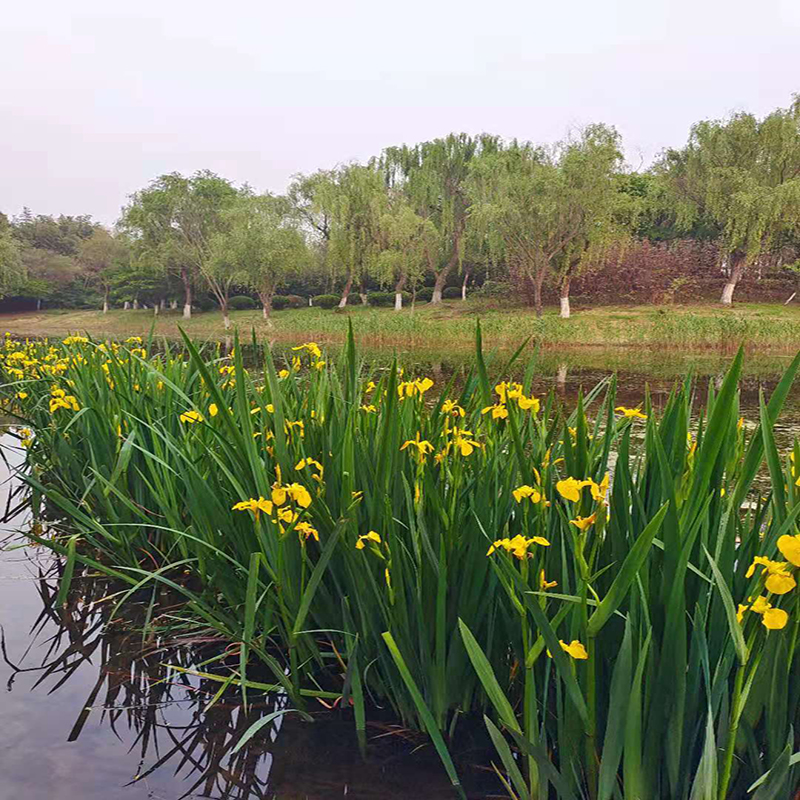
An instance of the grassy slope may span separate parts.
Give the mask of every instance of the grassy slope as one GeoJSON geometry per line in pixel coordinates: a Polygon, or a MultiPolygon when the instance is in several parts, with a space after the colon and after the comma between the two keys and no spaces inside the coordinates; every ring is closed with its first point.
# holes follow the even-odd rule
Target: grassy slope
{"type": "MultiPolygon", "coordinates": [[[[529,309],[494,309],[472,302],[449,301],[438,307],[423,305],[397,313],[390,309],[350,307],[347,314],[314,308],[275,312],[271,328],[264,323],[260,311],[232,312],[232,321],[244,332],[255,326],[257,332],[281,341],[314,339],[323,342],[336,342],[344,339],[348,317],[352,319],[364,344],[437,349],[471,348],[476,317],[480,317],[488,344],[517,344],[527,335],[544,344],[621,346],[658,345],[702,347],[733,347],[743,341],[759,351],[785,352],[800,347],[800,306],[742,304],[726,310],[717,305],[596,307],[577,311],[570,320],[561,320],[553,308],[539,321],[529,309]]],[[[151,311],[114,311],[106,315],[93,311],[49,311],[0,315],[2,328],[20,336],[57,335],[80,332],[117,337],[147,333],[154,319],[151,311]]],[[[186,323],[177,312],[166,312],[155,318],[155,330],[158,335],[177,336],[179,325],[196,338],[221,338],[225,333],[219,312],[199,313],[186,323]]]]}

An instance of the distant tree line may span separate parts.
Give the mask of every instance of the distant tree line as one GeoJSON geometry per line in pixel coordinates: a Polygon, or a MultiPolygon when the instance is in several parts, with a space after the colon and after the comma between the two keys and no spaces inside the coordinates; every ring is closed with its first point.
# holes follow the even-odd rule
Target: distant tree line
{"type": "Polygon", "coordinates": [[[344,306],[382,288],[399,311],[409,296],[439,304],[446,293],[464,297],[470,280],[510,289],[530,302],[541,315],[546,292],[558,291],[562,316],[569,317],[571,286],[598,289],[616,265],[646,283],[648,270],[667,270],[688,258],[720,281],[722,303],[731,304],[737,284],[752,269],[800,273],[800,96],[760,120],[748,112],[695,124],[684,147],[664,151],[648,171],[633,171],[625,165],[619,132],[604,124],[589,125],[553,145],[541,145],[488,135],[453,134],[421,144],[390,147],[371,160],[294,177],[285,195],[259,194],[247,185],[239,187],[211,172],[162,175],[131,196],[113,230],[84,217],[33,215],[28,209],[12,220],[0,214],[0,296],[29,298],[49,306],[151,307],[155,313],[180,305],[186,318],[198,307],[218,306],[229,326],[229,308],[242,306],[242,296],[260,304],[267,318],[273,309],[321,295],[319,304],[344,306]],[[665,243],[674,243],[673,260],[664,257],[665,243]]]}

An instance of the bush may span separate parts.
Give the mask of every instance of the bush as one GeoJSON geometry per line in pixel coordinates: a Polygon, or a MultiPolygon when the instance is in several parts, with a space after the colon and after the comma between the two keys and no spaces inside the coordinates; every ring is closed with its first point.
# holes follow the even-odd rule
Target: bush
{"type": "Polygon", "coordinates": [[[511,284],[504,281],[492,280],[486,280],[484,284],[474,293],[482,297],[493,298],[509,298],[513,296],[515,292],[514,288],[511,284]]]}
{"type": "Polygon", "coordinates": [[[433,292],[433,287],[423,287],[416,292],[416,302],[429,302],[432,300],[433,292]]]}
{"type": "Polygon", "coordinates": [[[203,312],[208,312],[214,310],[218,305],[217,301],[211,295],[202,295],[193,299],[193,305],[203,312]]]}
{"type": "Polygon", "coordinates": [[[282,295],[275,295],[272,299],[271,307],[275,310],[281,310],[285,309],[289,307],[289,300],[288,296],[282,295]]]}
{"type": "Polygon", "coordinates": [[[331,309],[339,305],[340,298],[338,295],[328,294],[313,296],[313,305],[325,309],[331,309]]]}
{"type": "Polygon", "coordinates": [[[453,286],[449,286],[444,288],[442,295],[444,299],[461,299],[462,292],[460,287],[453,286]]]}
{"type": "Polygon", "coordinates": [[[229,308],[232,310],[251,310],[257,308],[258,305],[256,300],[249,296],[245,295],[237,295],[230,298],[228,302],[229,308]]]}
{"type": "Polygon", "coordinates": [[[272,299],[272,308],[276,310],[280,310],[288,308],[301,308],[308,305],[307,299],[297,295],[275,295],[272,299]]]}
{"type": "MultiPolygon", "coordinates": [[[[395,303],[395,292],[373,292],[368,294],[368,303],[373,306],[380,307],[393,307],[395,303]]],[[[402,295],[404,305],[405,305],[411,302],[411,296],[408,292],[403,292],[402,295]]]]}

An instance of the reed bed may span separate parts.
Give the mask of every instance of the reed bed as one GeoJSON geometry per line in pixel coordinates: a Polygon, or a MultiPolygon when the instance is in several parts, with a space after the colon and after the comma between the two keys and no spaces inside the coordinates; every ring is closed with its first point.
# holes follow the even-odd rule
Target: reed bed
{"type": "MultiPolygon", "coordinates": [[[[333,364],[314,342],[297,345],[281,363],[254,341],[258,362],[245,366],[238,341],[232,357],[186,340],[181,352],[150,342],[102,343],[77,335],[58,342],[6,342],[2,352],[3,396],[27,456],[26,479],[39,523],[29,535],[64,556],[61,601],[78,562],[120,580],[119,603],[148,587],[167,586],[186,600],[174,624],[209,628],[236,645],[239,663],[223,672],[214,663],[195,665],[192,671],[227,688],[279,692],[301,714],[320,703],[351,709],[359,733],[377,705],[430,736],[457,791],[461,786],[447,746],[467,721],[482,718],[497,754],[494,766],[512,798],[705,800],[787,798],[798,787],[798,591],[800,490],[793,466],[800,452],[778,453],[772,431],[800,364],[798,356],[761,410],[754,430],[740,423],[737,386],[744,354],[738,352],[721,387],[698,399],[690,379],[675,388],[658,419],[647,402],[637,410],[616,405],[614,379],[590,390],[568,414],[550,398],[532,397],[533,360],[519,383],[509,380],[522,348],[489,379],[478,327],[473,368],[462,385],[442,385],[397,365],[377,371],[358,358],[351,329],[343,352],[333,364]],[[769,474],[770,493],[754,495],[752,482],[761,468],[769,474]],[[271,678],[254,681],[255,664],[271,678]]],[[[247,739],[275,718],[268,714],[244,734],[247,739]]]]}

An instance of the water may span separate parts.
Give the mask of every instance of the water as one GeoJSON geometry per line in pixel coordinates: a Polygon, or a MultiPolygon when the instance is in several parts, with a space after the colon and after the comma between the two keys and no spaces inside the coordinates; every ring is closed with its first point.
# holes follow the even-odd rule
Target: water
{"type": "MultiPolygon", "coordinates": [[[[108,621],[115,601],[108,598],[109,586],[102,580],[77,580],[63,613],[52,608],[57,586],[56,566],[46,550],[36,547],[8,548],[23,541],[13,535],[0,555],[0,622],[3,632],[0,750],[0,800],[23,797],[27,800],[254,800],[262,798],[454,798],[434,750],[423,737],[411,735],[386,721],[372,720],[366,758],[361,756],[348,714],[312,706],[313,725],[290,713],[268,734],[266,728],[236,755],[231,750],[254,720],[275,709],[276,699],[258,698],[246,712],[235,692],[228,693],[208,711],[204,711],[220,684],[165,671],[165,662],[189,667],[222,650],[223,643],[201,637],[179,643],[141,638],[142,620],[152,599],[149,592],[128,605],[121,619],[108,621]]],[[[587,389],[616,369],[619,377],[618,401],[631,406],[642,403],[644,381],[648,382],[654,406],[661,406],[675,380],[692,370],[698,375],[701,392],[722,374],[729,356],[624,351],[542,353],[534,390],[540,395],[554,387],[568,406],[575,401],[579,387],[587,389]]],[[[460,736],[459,770],[472,798],[504,797],[490,770],[491,752],[480,734],[460,736]]],[[[771,393],[789,359],[748,358],[742,383],[742,413],[749,425],[757,421],[759,392],[771,393]]],[[[427,354],[415,358],[420,373],[431,374],[439,385],[466,372],[469,356],[444,358],[427,354]]],[[[800,427],[800,386],[790,396],[776,435],[780,447],[788,447],[800,427]]],[[[3,508],[12,500],[16,482],[8,472],[23,459],[8,435],[1,440],[9,464],[0,464],[3,508]]],[[[5,523],[5,536],[26,527],[25,514],[18,514],[5,523]]],[[[161,611],[172,601],[167,595],[155,598],[161,611]]]]}

